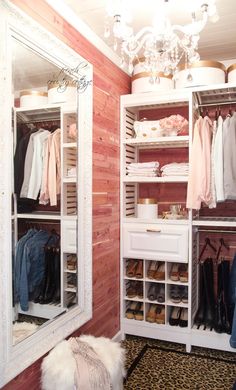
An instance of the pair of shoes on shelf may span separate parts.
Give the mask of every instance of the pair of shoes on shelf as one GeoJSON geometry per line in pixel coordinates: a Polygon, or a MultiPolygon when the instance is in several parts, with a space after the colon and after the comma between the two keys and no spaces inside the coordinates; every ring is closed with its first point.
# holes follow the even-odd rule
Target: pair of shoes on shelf
{"type": "Polygon", "coordinates": [[[126,269],[126,276],[131,278],[134,277],[140,279],[144,278],[143,277],[143,261],[141,260],[135,260],[131,259],[130,261],[129,259],[126,269]]]}
{"type": "Polygon", "coordinates": [[[139,320],[139,321],[143,320],[143,303],[141,302],[131,302],[129,305],[129,306],[126,311],[126,318],[128,319],[132,319],[139,320]]]}
{"type": "Polygon", "coordinates": [[[165,307],[160,305],[152,304],[151,304],[147,313],[146,320],[151,323],[165,324],[165,307]]]}
{"type": "Polygon", "coordinates": [[[165,301],[165,288],[163,284],[160,284],[152,283],[149,288],[148,293],[148,299],[151,301],[155,301],[155,300],[160,303],[166,302],[165,301]]]}
{"type": "Polygon", "coordinates": [[[76,270],[77,260],[77,256],[72,254],[68,256],[67,257],[67,269],[70,270],[76,270]]]}
{"type": "Polygon", "coordinates": [[[186,308],[173,307],[169,319],[169,323],[171,326],[175,326],[186,327],[188,326],[188,309],[186,308]]]}
{"type": "Polygon", "coordinates": [[[188,282],[188,265],[186,264],[182,264],[174,263],[171,268],[170,274],[170,278],[173,282],[174,281],[188,282]]]}
{"type": "Polygon", "coordinates": [[[143,286],[142,282],[133,281],[129,281],[128,286],[127,284],[126,295],[129,298],[134,298],[136,297],[140,299],[143,299],[143,286]]]}
{"type": "Polygon", "coordinates": [[[189,287],[185,286],[172,285],[170,288],[170,300],[174,303],[178,303],[182,302],[187,304],[188,302],[188,288],[189,287]]]}
{"type": "Polygon", "coordinates": [[[149,266],[147,272],[147,277],[150,279],[160,280],[164,280],[165,278],[165,263],[163,262],[150,261],[149,266]]]}

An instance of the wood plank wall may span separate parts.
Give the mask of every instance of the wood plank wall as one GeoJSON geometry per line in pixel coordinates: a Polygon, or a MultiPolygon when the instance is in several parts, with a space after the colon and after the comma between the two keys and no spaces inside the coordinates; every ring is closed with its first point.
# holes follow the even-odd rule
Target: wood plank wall
{"type": "MultiPolygon", "coordinates": [[[[62,18],[43,0],[12,0],[12,2],[76,51],[94,66],[93,101],[93,319],[73,335],[78,335],[82,332],[98,336],[103,335],[112,338],[119,330],[119,101],[120,95],[130,93],[130,78],[108,59],[95,47],[91,44],[68,23],[62,18]]],[[[41,359],[32,365],[4,387],[5,390],[40,390],[40,369],[41,359]]]]}

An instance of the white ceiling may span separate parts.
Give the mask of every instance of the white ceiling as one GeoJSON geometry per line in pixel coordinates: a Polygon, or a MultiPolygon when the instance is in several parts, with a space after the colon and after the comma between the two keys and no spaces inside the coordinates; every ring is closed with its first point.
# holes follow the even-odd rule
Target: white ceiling
{"type": "MultiPolygon", "coordinates": [[[[214,23],[208,23],[201,35],[199,45],[199,51],[201,59],[224,60],[236,59],[236,0],[215,0],[220,18],[218,22],[214,23]]],[[[103,40],[110,44],[103,38],[106,3],[106,0],[60,0],[67,6],[103,40]]],[[[150,25],[153,13],[158,0],[126,0],[135,4],[135,16],[133,24],[136,31],[142,27],[150,25]]],[[[190,21],[189,13],[185,12],[189,5],[194,0],[169,0],[171,8],[170,17],[172,24],[184,24],[190,21]]],[[[52,5],[59,2],[47,1],[52,5]]]]}

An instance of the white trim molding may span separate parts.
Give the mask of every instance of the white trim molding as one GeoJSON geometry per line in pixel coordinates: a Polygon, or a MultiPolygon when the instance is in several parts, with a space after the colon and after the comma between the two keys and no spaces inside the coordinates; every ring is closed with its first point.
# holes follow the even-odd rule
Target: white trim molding
{"type": "Polygon", "coordinates": [[[72,308],[64,314],[52,320],[48,321],[33,334],[14,346],[12,340],[12,250],[12,212],[11,208],[12,188],[13,137],[12,126],[12,98],[11,45],[13,37],[24,44],[60,68],[74,69],[80,63],[86,60],[21,11],[9,1],[3,0],[0,3],[0,34],[1,38],[0,53],[0,104],[1,108],[0,125],[0,258],[0,305],[1,311],[0,334],[0,388],[29,366],[56,345],[60,341],[75,331],[92,318],[92,92],[93,68],[91,64],[87,63],[86,76],[91,81],[88,87],[82,93],[78,93],[78,105],[80,114],[78,118],[78,129],[83,152],[83,162],[79,161],[82,165],[78,173],[79,177],[80,193],[78,209],[84,211],[79,215],[78,228],[83,234],[78,235],[78,258],[83,259],[81,273],[81,290],[82,300],[79,301],[79,305],[72,308]]]}

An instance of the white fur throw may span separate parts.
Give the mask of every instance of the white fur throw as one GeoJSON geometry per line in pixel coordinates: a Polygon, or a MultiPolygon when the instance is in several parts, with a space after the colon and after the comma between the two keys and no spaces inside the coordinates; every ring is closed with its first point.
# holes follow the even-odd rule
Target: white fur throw
{"type": "Polygon", "coordinates": [[[39,326],[33,323],[23,322],[15,322],[13,325],[13,344],[15,344],[23,340],[35,332],[38,327],[39,326]]]}
{"type": "MultiPolygon", "coordinates": [[[[74,376],[76,368],[76,363],[68,341],[64,340],[51,350],[49,354],[44,359],[41,366],[42,374],[41,383],[42,381],[42,390],[75,390],[74,380],[74,376]]],[[[124,351],[118,342],[116,342],[104,337],[96,337],[89,335],[82,335],[79,339],[84,342],[88,343],[94,350],[106,368],[111,378],[112,390],[121,390],[123,387],[123,378],[125,374],[124,369],[124,351]]],[[[81,390],[87,390],[85,389],[78,389],[81,390]]]]}

